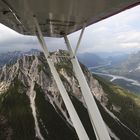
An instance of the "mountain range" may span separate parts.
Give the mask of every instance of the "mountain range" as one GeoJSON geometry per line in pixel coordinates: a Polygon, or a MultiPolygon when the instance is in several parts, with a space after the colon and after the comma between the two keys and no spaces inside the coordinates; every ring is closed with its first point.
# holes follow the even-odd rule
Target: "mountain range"
{"type": "Polygon", "coordinates": [[[4,53],[0,53],[0,67],[5,66],[3,65],[8,64],[12,63],[12,64],[16,62],[18,58],[20,58],[24,56],[25,55],[33,55],[34,54],[35,55],[39,53],[40,53],[40,51],[36,49],[31,49],[31,50],[26,52],[24,51],[16,51],[4,53]]]}
{"type": "MultiPolygon", "coordinates": [[[[46,59],[42,53],[38,53],[37,55],[24,55],[20,58],[17,58],[17,60],[10,63],[4,65],[0,70],[0,140],[78,140],[78,138],[66,108],[47,63],[46,59]]],[[[82,63],[81,65],[82,69],[86,77],[86,78],[99,109],[104,120],[112,140],[140,140],[140,98],[133,94],[116,85],[105,80],[97,76],[92,74],[82,63]]],[[[67,52],[61,50],[56,52],[52,53],[52,61],[54,61],[58,72],[70,97],[85,128],[89,136],[90,140],[96,140],[94,132],[91,126],[90,120],[87,112],[86,105],[83,98],[81,94],[81,90],[72,68],[72,65],[69,58],[65,57],[55,57],[56,55],[60,56],[62,54],[67,56],[67,52]]]]}
{"type": "Polygon", "coordinates": [[[78,58],[82,64],[83,64],[88,67],[91,67],[105,64],[107,62],[99,56],[93,53],[81,53],[83,54],[78,54],[78,58]]]}

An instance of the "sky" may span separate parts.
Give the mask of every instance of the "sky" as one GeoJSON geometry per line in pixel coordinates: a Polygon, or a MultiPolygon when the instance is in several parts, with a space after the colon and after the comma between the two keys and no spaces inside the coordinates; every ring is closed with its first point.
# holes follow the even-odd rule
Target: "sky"
{"type": "MultiPolygon", "coordinates": [[[[136,6],[138,7],[135,7],[120,13],[116,15],[101,21],[97,23],[90,26],[86,27],[81,43],[78,53],[91,52],[95,53],[104,52],[132,52],[140,50],[140,6],[136,6]]],[[[12,30],[1,24],[0,25],[0,52],[5,52],[9,51],[22,50],[26,51],[32,49],[32,48],[36,49],[40,49],[40,46],[38,42],[36,37],[26,36],[20,34],[12,30]]],[[[66,49],[66,47],[63,39],[55,38],[45,38],[47,44],[49,48],[49,50],[53,51],[57,49],[66,49]]],[[[75,48],[80,32],[81,31],[78,31],[68,36],[70,40],[72,47],[75,48]]]]}

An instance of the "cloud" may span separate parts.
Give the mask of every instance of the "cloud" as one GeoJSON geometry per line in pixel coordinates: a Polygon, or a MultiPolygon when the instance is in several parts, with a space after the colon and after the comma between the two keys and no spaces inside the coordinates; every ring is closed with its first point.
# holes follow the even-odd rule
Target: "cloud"
{"type": "MultiPolygon", "coordinates": [[[[38,37],[32,36],[26,36],[18,33],[1,24],[0,25],[0,52],[19,50],[29,50],[33,48],[40,49],[41,49],[39,42],[37,38],[38,37]]],[[[56,48],[65,48],[60,46],[65,46],[61,44],[64,44],[62,40],[63,39],[49,38],[48,37],[46,38],[45,39],[49,49],[52,50],[56,50],[56,48]]]]}
{"type": "Polygon", "coordinates": [[[136,42],[132,42],[130,43],[123,43],[120,45],[124,48],[140,48],[140,43],[136,42]]]}
{"type": "MultiPolygon", "coordinates": [[[[105,51],[110,52],[117,51],[121,51],[133,49],[138,49],[140,44],[140,13],[140,6],[137,6],[137,7],[127,10],[121,13],[104,20],[97,23],[86,28],[83,38],[81,42],[81,46],[78,51],[79,53],[86,52],[96,52],[105,51]]],[[[36,37],[26,36],[24,36],[0,24],[0,51],[5,50],[5,51],[18,49],[18,50],[34,48],[40,48],[40,46],[36,37]]],[[[49,38],[45,38],[47,44],[49,48],[49,50],[55,50],[58,48],[66,48],[66,46],[63,39],[49,38]]],[[[75,48],[80,32],[81,31],[78,31],[68,36],[70,40],[72,46],[75,48]]]]}
{"type": "Polygon", "coordinates": [[[133,31],[121,32],[117,37],[117,39],[121,41],[122,42],[137,42],[135,41],[140,42],[140,31],[132,30],[133,31]]]}
{"type": "Polygon", "coordinates": [[[80,48],[79,52],[84,52],[86,51],[90,52],[94,51],[95,52],[106,51],[110,52],[117,51],[124,51],[124,49],[130,51],[130,48],[134,50],[140,48],[139,46],[140,42],[140,13],[140,6],[137,6],[137,7],[127,10],[121,13],[104,20],[91,26],[87,27],[82,43],[82,47],[80,48]]]}

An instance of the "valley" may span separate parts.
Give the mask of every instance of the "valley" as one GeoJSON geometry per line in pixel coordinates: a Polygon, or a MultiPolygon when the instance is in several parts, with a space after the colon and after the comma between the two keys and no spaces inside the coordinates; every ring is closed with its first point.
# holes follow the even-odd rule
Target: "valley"
{"type": "MultiPolygon", "coordinates": [[[[25,55],[12,63],[4,66],[0,71],[0,131],[0,139],[5,140],[5,139],[18,140],[67,140],[68,138],[71,140],[78,140],[77,134],[76,134],[74,129],[70,118],[64,103],[54,80],[52,76],[46,60],[43,54],[41,53],[34,55],[25,55]]],[[[111,82],[107,81],[91,72],[83,65],[81,64],[82,69],[84,73],[92,93],[95,99],[99,109],[107,127],[112,140],[140,140],[140,111],[140,99],[139,97],[111,82]]],[[[70,60],[66,56],[65,58],[53,57],[53,60],[61,78],[71,99],[78,114],[91,140],[96,140],[94,132],[92,128],[84,100],[82,96],[80,88],[74,73],[72,67],[70,60]]],[[[61,50],[51,53],[57,56],[62,54],[67,56],[67,52],[61,50]]]]}
{"type": "Polygon", "coordinates": [[[139,66],[140,58],[140,52],[138,52],[134,54],[129,54],[126,58],[126,54],[124,54],[124,57],[118,59],[118,57],[116,58],[112,58],[114,56],[105,59],[107,62],[107,60],[110,61],[106,63],[106,64],[94,66],[93,67],[89,67],[87,68],[93,72],[93,73],[98,75],[112,82],[121,86],[127,90],[128,90],[138,95],[140,95],[140,76],[139,78],[140,72],[139,66]],[[111,59],[114,61],[112,63],[111,59]]]}
{"type": "MultiPolygon", "coordinates": [[[[136,80],[121,76],[111,74],[98,72],[98,70],[95,70],[95,72],[93,67],[91,68],[89,68],[93,73],[94,74],[98,75],[112,82],[125,88],[132,92],[134,92],[139,95],[140,93],[140,82],[136,80]]],[[[96,66],[95,69],[97,68],[96,66]]],[[[100,67],[102,67],[101,65],[100,67]]]]}

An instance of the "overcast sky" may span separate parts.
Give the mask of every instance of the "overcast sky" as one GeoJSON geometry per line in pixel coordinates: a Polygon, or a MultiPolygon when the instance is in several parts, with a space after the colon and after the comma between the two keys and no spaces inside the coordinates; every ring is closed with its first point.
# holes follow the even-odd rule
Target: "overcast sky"
{"type": "MultiPolygon", "coordinates": [[[[78,51],[79,53],[88,52],[120,52],[118,51],[124,52],[131,51],[140,50],[140,6],[137,6],[137,7],[127,10],[121,13],[109,18],[99,22],[86,28],[84,35],[82,40],[80,49],[78,51]]],[[[8,28],[1,24],[0,25],[0,52],[12,51],[17,50],[28,50],[32,48],[40,48],[38,43],[36,37],[23,36],[8,28]]],[[[65,48],[64,40],[62,39],[50,38],[46,38],[46,41],[48,45],[51,50],[54,50],[58,48],[65,48]]],[[[77,32],[70,35],[69,36],[72,46],[75,47],[80,32],[77,32]]]]}

